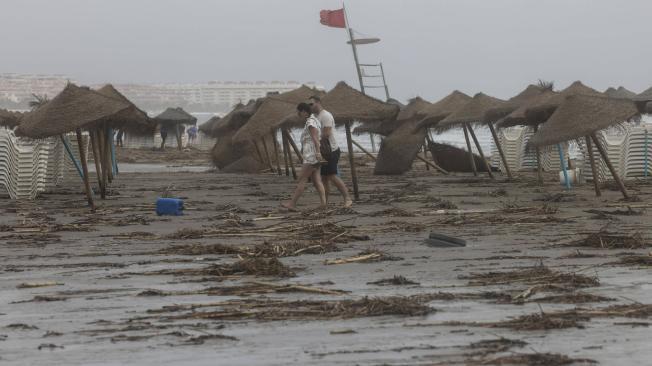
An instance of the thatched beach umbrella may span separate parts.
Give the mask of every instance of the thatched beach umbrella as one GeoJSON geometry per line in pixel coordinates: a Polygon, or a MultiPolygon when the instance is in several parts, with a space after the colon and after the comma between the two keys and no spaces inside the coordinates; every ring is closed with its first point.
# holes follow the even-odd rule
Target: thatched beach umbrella
{"type": "MultiPolygon", "coordinates": [[[[180,106],[175,108],[167,108],[164,112],[153,118],[161,127],[174,129],[176,136],[178,145],[178,149],[181,150],[182,149],[182,145],[180,129],[180,125],[193,125],[197,123],[197,118],[193,116],[184,110],[180,106]]],[[[165,141],[163,141],[162,147],[163,149],[165,141]]]]}
{"type": "MultiPolygon", "coordinates": [[[[80,148],[83,146],[82,129],[93,131],[100,130],[106,132],[116,121],[116,117],[121,115],[131,108],[130,104],[122,100],[109,97],[85,87],[79,87],[73,84],[68,84],[63,91],[50,101],[37,109],[24,115],[17,130],[17,134],[33,138],[42,138],[64,134],[72,131],[76,131],[84,180],[89,205],[94,209],[86,161],[85,150],[80,148]]],[[[95,156],[95,160],[105,164],[105,169],[102,169],[102,177],[100,185],[103,199],[105,195],[105,189],[108,178],[108,172],[111,160],[109,146],[112,142],[112,137],[107,133],[101,156],[95,156]]]]}
{"type": "Polygon", "coordinates": [[[617,88],[609,87],[609,88],[605,90],[604,94],[609,97],[613,98],[628,99],[633,99],[637,97],[637,94],[621,86],[616,89],[617,88]]]}
{"type": "Polygon", "coordinates": [[[459,91],[455,90],[450,94],[420,111],[417,115],[420,119],[419,123],[416,125],[415,129],[435,127],[439,122],[469,102],[473,98],[459,91]]]}
{"type": "Polygon", "coordinates": [[[9,111],[5,109],[0,109],[0,127],[4,127],[13,128],[17,126],[18,126],[20,118],[22,117],[22,113],[18,112],[9,111]]]}
{"type": "Polygon", "coordinates": [[[391,175],[402,174],[409,170],[422,147],[424,142],[426,133],[425,129],[420,129],[414,132],[417,121],[412,120],[404,123],[397,128],[385,138],[381,142],[374,170],[374,174],[379,175],[391,175]]]}
{"type": "MultiPolygon", "coordinates": [[[[597,176],[591,148],[591,139],[597,148],[624,196],[628,198],[625,188],[609,160],[604,148],[596,136],[595,132],[631,119],[638,115],[638,111],[634,103],[630,100],[586,95],[571,95],[566,97],[547,121],[530,140],[529,144],[538,147],[555,144],[575,139],[586,138],[588,150],[591,161],[594,177],[597,176]]],[[[596,183],[596,194],[600,194],[596,183]]]]}
{"type": "Polygon", "coordinates": [[[549,95],[549,98],[538,100],[534,104],[529,106],[525,112],[526,121],[530,124],[539,124],[545,122],[565,100],[567,96],[576,95],[585,95],[590,96],[603,97],[604,94],[583,84],[579,81],[574,81],[570,86],[558,93],[549,95]]]}
{"type": "MultiPolygon", "coordinates": [[[[485,157],[476,135],[471,126],[472,123],[480,123],[484,118],[487,111],[506,105],[506,101],[481,93],[477,93],[471,100],[439,122],[436,129],[441,132],[459,126],[463,127],[466,142],[469,154],[469,158],[472,166],[475,166],[473,156],[470,140],[468,135],[470,134],[482,159],[485,159],[485,157]]],[[[485,164],[489,176],[493,179],[493,174],[488,164],[485,164]]],[[[473,174],[477,174],[475,169],[473,174]]]]}
{"type": "Polygon", "coordinates": [[[123,102],[128,104],[129,108],[111,117],[111,122],[109,123],[113,129],[121,129],[133,134],[150,135],[155,131],[156,123],[144,111],[139,108],[110,84],[108,84],[97,90],[97,92],[103,95],[123,102]]]}
{"type": "MultiPolygon", "coordinates": [[[[419,97],[417,97],[410,100],[406,106],[402,107],[394,120],[384,121],[370,131],[385,136],[389,135],[402,125],[419,119],[420,113],[433,104],[419,97]]],[[[412,124],[412,128],[414,128],[416,124],[412,124]]]]}
{"type": "Polygon", "coordinates": [[[200,132],[208,136],[213,137],[212,131],[214,127],[221,119],[221,117],[217,116],[213,116],[207,121],[200,125],[198,129],[199,131],[200,132]]]}

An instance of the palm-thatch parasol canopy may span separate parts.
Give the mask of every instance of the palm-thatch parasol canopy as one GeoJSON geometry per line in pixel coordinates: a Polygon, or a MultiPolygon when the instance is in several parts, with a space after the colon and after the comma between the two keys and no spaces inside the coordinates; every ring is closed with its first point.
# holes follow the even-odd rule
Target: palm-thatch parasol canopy
{"type": "Polygon", "coordinates": [[[526,125],[537,125],[540,123],[536,123],[528,124],[526,117],[526,111],[531,107],[544,103],[559,93],[547,89],[538,95],[525,102],[519,107],[506,116],[502,118],[502,120],[498,121],[497,126],[499,128],[506,128],[515,126],[526,125]]]}
{"type": "Polygon", "coordinates": [[[583,84],[579,81],[576,81],[568,87],[557,94],[549,95],[549,98],[542,99],[533,105],[529,106],[525,112],[526,121],[530,124],[539,124],[547,121],[554,112],[558,106],[562,104],[567,96],[576,95],[583,95],[600,97],[604,97],[604,94],[583,84]]]}
{"type": "Polygon", "coordinates": [[[322,97],[321,101],[324,108],[333,114],[336,123],[341,124],[355,121],[366,122],[379,122],[391,120],[395,118],[399,111],[399,107],[379,100],[375,98],[368,96],[349,86],[345,82],[341,81],[331,90],[322,97]]]}
{"type": "Polygon", "coordinates": [[[146,135],[154,132],[156,124],[147,114],[139,108],[109,83],[96,91],[104,96],[118,100],[128,104],[129,108],[111,117],[111,121],[110,123],[112,127],[122,129],[133,133],[146,135]]]}
{"type": "Polygon", "coordinates": [[[370,132],[379,134],[387,137],[404,124],[410,122],[417,120],[419,117],[421,112],[432,105],[431,103],[419,97],[417,97],[410,100],[408,104],[402,108],[400,110],[395,120],[384,121],[370,129],[370,132]]]}
{"type": "Polygon", "coordinates": [[[616,89],[617,88],[610,87],[606,90],[605,90],[604,94],[609,97],[614,98],[629,99],[633,99],[637,97],[637,94],[621,86],[616,89]]]}
{"type": "Polygon", "coordinates": [[[172,108],[170,107],[160,114],[153,118],[157,123],[167,125],[179,125],[183,124],[188,125],[193,125],[197,123],[197,118],[193,116],[184,110],[180,107],[172,108]]]}
{"type": "Polygon", "coordinates": [[[437,128],[440,132],[462,124],[479,122],[483,120],[485,114],[488,110],[503,106],[506,102],[504,100],[492,97],[483,93],[477,93],[472,99],[442,120],[438,123],[437,128]]]}
{"type": "Polygon", "coordinates": [[[296,115],[296,105],[302,102],[307,102],[310,97],[314,95],[321,97],[322,92],[303,85],[297,89],[280,94],[272,95],[268,95],[244,126],[243,125],[233,137],[234,141],[252,140],[267,135],[280,126],[284,122],[287,117],[296,115]]]}
{"type": "Polygon", "coordinates": [[[66,86],[63,91],[50,101],[34,111],[24,114],[16,131],[17,134],[33,138],[42,138],[59,135],[73,131],[79,128],[93,128],[95,124],[111,120],[113,116],[130,108],[129,103],[112,98],[103,95],[86,87],[80,87],[71,83],[66,86]]]}
{"type": "Polygon", "coordinates": [[[456,90],[447,96],[425,108],[416,115],[421,119],[414,129],[420,129],[434,126],[449,115],[469,102],[473,98],[459,91],[456,90]]]}
{"type": "Polygon", "coordinates": [[[16,127],[19,123],[20,118],[21,118],[23,113],[17,112],[9,111],[5,109],[0,109],[0,127],[7,127],[11,128],[16,127]]]}
{"type": "Polygon", "coordinates": [[[215,137],[212,133],[212,131],[214,127],[221,119],[221,117],[217,116],[213,116],[207,121],[200,125],[198,129],[199,131],[208,136],[215,137]]]}
{"type": "Polygon", "coordinates": [[[576,94],[567,96],[548,120],[542,125],[537,133],[530,139],[529,144],[536,147],[551,145],[587,136],[595,132],[630,119],[638,115],[638,110],[631,100],[576,94]]]}
{"type": "Polygon", "coordinates": [[[253,116],[258,108],[263,102],[265,98],[259,98],[257,99],[252,99],[245,105],[240,103],[234,107],[234,109],[222,118],[219,122],[215,124],[212,131],[213,135],[225,134],[227,132],[231,132],[236,131],[246,124],[249,119],[253,116]]]}
{"type": "Polygon", "coordinates": [[[502,105],[488,110],[485,114],[482,122],[487,123],[493,123],[498,121],[533,99],[540,95],[546,90],[550,90],[550,89],[542,86],[529,84],[525,89],[502,105]]]}
{"type": "Polygon", "coordinates": [[[394,131],[381,141],[376,163],[374,170],[374,175],[391,175],[402,174],[410,169],[425,140],[426,134],[425,129],[415,129],[418,122],[416,119],[407,120],[397,127],[394,131]]]}
{"type": "Polygon", "coordinates": [[[637,101],[652,101],[652,87],[651,87],[647,89],[634,97],[633,99],[637,101]]]}

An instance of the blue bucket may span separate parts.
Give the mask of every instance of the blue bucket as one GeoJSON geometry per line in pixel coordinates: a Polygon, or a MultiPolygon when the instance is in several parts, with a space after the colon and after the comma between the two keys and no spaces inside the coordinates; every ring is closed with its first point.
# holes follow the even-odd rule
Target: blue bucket
{"type": "Polygon", "coordinates": [[[163,215],[167,215],[178,216],[183,215],[183,200],[175,198],[158,198],[156,202],[156,212],[159,216],[163,215]]]}

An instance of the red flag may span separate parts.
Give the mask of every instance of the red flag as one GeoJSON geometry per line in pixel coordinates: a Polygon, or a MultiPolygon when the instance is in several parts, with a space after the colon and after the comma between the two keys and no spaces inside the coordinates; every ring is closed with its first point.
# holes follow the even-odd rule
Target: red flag
{"type": "Polygon", "coordinates": [[[336,10],[320,10],[320,23],[327,26],[331,27],[340,28],[345,28],[346,26],[344,11],[344,8],[336,10]]]}

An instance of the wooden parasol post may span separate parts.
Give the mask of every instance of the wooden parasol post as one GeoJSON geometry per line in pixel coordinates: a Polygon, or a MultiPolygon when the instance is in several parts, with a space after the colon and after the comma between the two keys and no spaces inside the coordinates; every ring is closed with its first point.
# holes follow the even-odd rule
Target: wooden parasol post
{"type": "Polygon", "coordinates": [[[105,150],[104,154],[105,162],[105,168],[107,171],[108,182],[111,183],[113,180],[113,173],[111,157],[110,149],[110,145],[112,142],[112,137],[109,132],[109,128],[105,126],[104,130],[105,134],[105,142],[104,146],[105,150]]]}
{"type": "Polygon", "coordinates": [[[176,131],[176,135],[178,147],[178,150],[181,151],[182,149],[182,140],[181,136],[179,123],[176,123],[175,125],[176,131]]]}
{"type": "MultiPolygon", "coordinates": [[[[427,159],[427,148],[426,150],[427,143],[425,139],[424,140],[424,144],[422,145],[423,155],[424,153],[424,158],[427,159]]],[[[430,167],[428,163],[427,162],[423,163],[425,164],[426,170],[430,171],[430,167]]]]}
{"type": "Polygon", "coordinates": [[[83,146],[83,138],[81,129],[77,127],[76,132],[77,140],[79,148],[79,152],[81,163],[85,188],[86,195],[87,197],[88,203],[92,211],[95,211],[95,206],[93,200],[90,184],[88,172],[86,152],[83,146]]]}
{"type": "Polygon", "coordinates": [[[268,165],[271,171],[271,172],[275,172],[270,154],[269,153],[265,139],[265,136],[261,137],[264,152],[267,159],[268,165]]]}
{"type": "Polygon", "coordinates": [[[355,200],[359,200],[359,192],[357,175],[355,165],[353,150],[353,146],[352,139],[350,121],[345,122],[345,127],[347,142],[348,151],[350,168],[353,187],[354,196],[355,200]]]}
{"type": "Polygon", "coordinates": [[[108,188],[108,172],[106,164],[106,159],[105,154],[106,150],[105,145],[106,147],[106,141],[104,131],[102,127],[99,127],[97,130],[99,153],[99,159],[101,167],[102,176],[101,181],[102,179],[102,185],[106,191],[108,188]]]}
{"type": "Polygon", "coordinates": [[[272,136],[273,146],[277,172],[278,175],[282,175],[279,154],[279,150],[276,130],[274,130],[271,136],[272,136]]]}
{"type": "Polygon", "coordinates": [[[99,146],[98,136],[96,128],[94,128],[89,130],[89,137],[92,149],[93,157],[96,170],[97,179],[98,185],[102,199],[106,199],[106,190],[103,184],[102,177],[101,158],[99,146]]]}
{"type": "Polygon", "coordinates": [[[261,153],[260,149],[256,140],[255,139],[251,141],[253,142],[259,161],[260,159],[261,164],[265,164],[265,162],[266,162],[261,153]]]}
{"type": "Polygon", "coordinates": [[[585,140],[587,145],[587,149],[589,156],[591,169],[592,169],[594,187],[597,198],[601,196],[601,191],[599,185],[599,176],[596,167],[595,159],[593,155],[592,143],[590,137],[586,135],[585,140]]]}
{"type": "MultiPolygon", "coordinates": [[[[541,186],[543,183],[542,165],[541,158],[541,151],[538,145],[535,149],[537,161],[537,181],[541,186]]],[[[533,128],[535,134],[538,130],[538,125],[534,125],[533,128]]]]}
{"type": "Polygon", "coordinates": [[[289,173],[288,154],[289,154],[287,142],[283,133],[281,133],[281,137],[282,139],[281,144],[285,167],[285,175],[289,177],[289,173]]]}
{"type": "Polygon", "coordinates": [[[505,168],[505,172],[507,173],[508,179],[512,179],[513,177],[510,169],[508,163],[497,134],[493,125],[493,123],[489,122],[488,125],[489,128],[500,156],[502,161],[505,168]]]}
{"type": "Polygon", "coordinates": [[[294,180],[298,179],[297,178],[296,172],[294,164],[292,157],[292,153],[291,153],[287,134],[283,134],[284,149],[287,155],[287,160],[291,169],[294,180]]]}
{"type": "Polygon", "coordinates": [[[463,129],[469,157],[471,166],[474,176],[478,175],[476,166],[469,137],[467,128],[467,124],[463,124],[463,129]]]}
{"type": "Polygon", "coordinates": [[[603,147],[596,136],[595,132],[591,133],[591,137],[603,160],[609,169],[611,174],[616,182],[619,188],[625,199],[629,199],[630,198],[624,185],[622,181],[611,163],[607,154],[603,147]]]}
{"type": "Polygon", "coordinates": [[[470,124],[467,124],[467,127],[470,134],[475,144],[480,156],[488,174],[491,179],[494,179],[493,173],[492,173],[490,165],[487,161],[484,154],[479,142],[470,124]]]}
{"type": "Polygon", "coordinates": [[[300,150],[295,143],[290,133],[287,129],[283,129],[284,133],[286,134],[286,138],[292,148],[296,154],[300,162],[303,162],[303,158],[300,150]]]}

